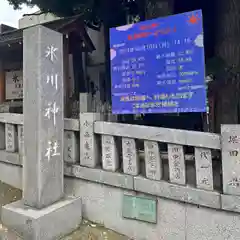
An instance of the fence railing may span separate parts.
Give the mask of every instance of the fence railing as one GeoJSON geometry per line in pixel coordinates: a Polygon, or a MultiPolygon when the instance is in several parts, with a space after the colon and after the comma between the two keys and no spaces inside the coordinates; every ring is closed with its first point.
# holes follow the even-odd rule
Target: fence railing
{"type": "MultiPolygon", "coordinates": [[[[9,161],[12,163],[21,163],[22,157],[24,154],[24,147],[23,124],[23,114],[1,113],[0,116],[0,155],[4,159],[8,152],[8,159],[15,159],[11,154],[18,153],[20,158],[16,161],[9,161]]],[[[66,162],[71,163],[75,163],[79,162],[79,130],[80,132],[79,120],[75,119],[65,119],[64,124],[64,130],[65,128],[64,135],[65,140],[64,149],[64,158],[66,162]]]]}
{"type": "MultiPolygon", "coordinates": [[[[64,160],[66,164],[65,175],[146,193],[153,195],[200,205],[234,211],[240,211],[236,204],[240,202],[240,168],[239,162],[240,126],[236,125],[222,125],[222,135],[216,134],[136,125],[124,124],[103,121],[103,113],[80,113],[79,119],[65,119],[64,144],[64,160]]],[[[21,165],[21,160],[24,155],[23,115],[3,113],[0,117],[0,161],[21,165]]]]}
{"type": "Polygon", "coordinates": [[[168,165],[168,173],[164,173],[169,177],[169,182],[182,185],[186,185],[186,159],[195,161],[196,186],[200,189],[213,190],[213,181],[212,150],[220,150],[220,136],[216,134],[170,129],[114,123],[104,122],[97,121],[94,126],[94,133],[101,135],[102,141],[102,160],[104,169],[115,171],[117,166],[119,166],[119,154],[117,151],[117,146],[116,137],[120,137],[122,146],[123,173],[134,175],[139,175],[140,171],[139,163],[140,164],[139,156],[144,157],[145,175],[148,179],[158,180],[163,179],[164,169],[164,159],[168,159],[165,165],[168,165]],[[144,155],[139,154],[137,147],[137,143],[139,140],[143,140],[143,151],[144,155]],[[185,155],[184,146],[190,146],[194,147],[194,151],[192,155],[191,154],[185,155]],[[161,152],[160,147],[162,143],[167,143],[166,151],[161,152]]]}

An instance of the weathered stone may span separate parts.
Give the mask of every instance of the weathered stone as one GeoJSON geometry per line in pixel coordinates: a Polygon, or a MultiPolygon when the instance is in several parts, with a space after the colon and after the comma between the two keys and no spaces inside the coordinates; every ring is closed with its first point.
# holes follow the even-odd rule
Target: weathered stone
{"type": "Polygon", "coordinates": [[[2,150],[0,150],[0,162],[10,163],[10,164],[22,166],[22,159],[18,153],[13,153],[2,150]]]}
{"type": "Polygon", "coordinates": [[[79,162],[79,151],[78,140],[75,132],[71,131],[65,131],[64,134],[64,161],[68,163],[75,163],[79,162]]]}
{"type": "Polygon", "coordinates": [[[169,168],[169,177],[171,182],[174,183],[185,185],[186,183],[186,170],[184,154],[183,146],[180,145],[168,144],[168,150],[169,168]]]}
{"type": "Polygon", "coordinates": [[[142,192],[161,197],[168,198],[174,200],[190,203],[218,209],[220,208],[220,194],[216,192],[207,191],[194,188],[188,186],[184,186],[172,184],[164,181],[155,181],[147,179],[140,177],[134,177],[134,190],[137,191],[142,192]]]}
{"type": "Polygon", "coordinates": [[[99,169],[96,169],[84,167],[76,165],[72,165],[74,166],[65,166],[65,173],[67,176],[76,177],[85,180],[104,184],[116,187],[124,188],[125,189],[129,189],[133,190],[133,177],[129,175],[114,172],[110,172],[99,169]]]}
{"type": "Polygon", "coordinates": [[[4,206],[2,210],[2,220],[5,225],[10,229],[15,231],[25,240],[49,240],[58,239],[72,232],[77,229],[80,224],[82,220],[81,210],[82,208],[82,203],[80,198],[67,198],[53,204],[46,208],[39,210],[33,209],[26,206],[20,201],[4,206]]]}
{"type": "Polygon", "coordinates": [[[0,122],[3,123],[7,123],[17,125],[22,125],[23,123],[23,114],[6,113],[1,113],[0,116],[0,122]]]}
{"type": "Polygon", "coordinates": [[[91,110],[91,95],[88,93],[80,93],[79,96],[79,103],[80,113],[84,113],[91,112],[92,108],[91,110]]]}
{"type": "Polygon", "coordinates": [[[113,137],[115,136],[103,135],[102,136],[102,165],[104,170],[107,170],[115,172],[119,167],[119,155],[115,138],[113,137]]]}
{"type": "Polygon", "coordinates": [[[209,190],[213,190],[213,177],[212,158],[211,149],[199,148],[195,148],[195,157],[196,175],[196,179],[197,187],[203,189],[209,190]]]}
{"type": "Polygon", "coordinates": [[[78,131],[80,130],[79,121],[78,119],[71,119],[65,118],[64,121],[64,128],[65,130],[74,131],[78,131]]]}
{"type": "Polygon", "coordinates": [[[80,165],[89,167],[93,168],[97,166],[99,164],[100,160],[99,150],[100,146],[98,144],[97,137],[94,133],[94,122],[98,120],[101,120],[101,114],[97,113],[80,113],[80,165]]]}
{"type": "Polygon", "coordinates": [[[145,160],[146,176],[147,178],[155,180],[160,180],[162,177],[162,160],[161,162],[159,147],[157,142],[148,141],[144,141],[145,160]]]}
{"type": "Polygon", "coordinates": [[[221,206],[223,210],[232,211],[232,212],[236,212],[240,213],[240,197],[238,196],[226,195],[222,194],[221,197],[221,205],[223,206],[221,206]]]}
{"type": "Polygon", "coordinates": [[[123,164],[123,169],[124,173],[132,175],[136,175],[135,176],[139,174],[140,168],[139,160],[137,152],[135,139],[127,138],[122,138],[122,146],[123,164]]]}
{"type": "MultiPolygon", "coordinates": [[[[123,205],[122,207],[123,194],[128,194],[133,195],[130,192],[120,188],[113,187],[82,180],[75,180],[72,178],[66,178],[66,185],[69,187],[65,190],[70,194],[74,194],[76,196],[81,196],[83,201],[84,211],[84,217],[98,223],[104,223],[105,227],[109,228],[127,236],[127,239],[146,240],[181,240],[185,239],[185,210],[186,204],[162,198],[157,198],[158,203],[157,210],[157,224],[147,224],[140,221],[124,219],[122,215],[123,205]]],[[[137,192],[138,197],[139,195],[152,198],[151,196],[137,192]]],[[[189,238],[188,240],[198,240],[189,238]]],[[[118,239],[113,237],[112,239],[118,239]]]]}
{"type": "Polygon", "coordinates": [[[20,156],[24,156],[24,137],[23,133],[24,129],[23,131],[23,126],[21,125],[19,125],[17,126],[18,130],[18,149],[20,156]]]}
{"type": "Polygon", "coordinates": [[[239,240],[239,230],[240,220],[239,215],[232,213],[227,213],[224,211],[217,211],[213,209],[202,207],[198,207],[191,205],[186,205],[185,212],[186,217],[185,226],[185,231],[186,235],[184,239],[191,240],[239,240]]]}
{"type": "Polygon", "coordinates": [[[215,149],[221,149],[220,138],[218,134],[198,132],[196,131],[190,131],[174,129],[154,127],[126,124],[115,123],[105,122],[97,122],[95,125],[95,133],[99,134],[103,134],[116,136],[130,138],[139,139],[143,139],[153,141],[169,143],[181,145],[185,145],[215,149]]]}
{"type": "Polygon", "coordinates": [[[230,195],[240,195],[240,125],[223,125],[221,126],[222,148],[222,165],[223,185],[223,192],[230,195]]]}
{"type": "Polygon", "coordinates": [[[11,152],[16,152],[18,148],[17,132],[16,125],[10,124],[5,124],[5,135],[6,139],[5,137],[6,147],[6,151],[11,152]]]}
{"type": "Polygon", "coordinates": [[[63,197],[63,134],[64,128],[63,105],[63,38],[61,34],[41,26],[38,26],[24,30],[24,37],[23,50],[24,66],[23,65],[24,78],[24,148],[25,157],[23,160],[23,196],[24,204],[39,209],[47,206],[59,200],[63,197]]]}

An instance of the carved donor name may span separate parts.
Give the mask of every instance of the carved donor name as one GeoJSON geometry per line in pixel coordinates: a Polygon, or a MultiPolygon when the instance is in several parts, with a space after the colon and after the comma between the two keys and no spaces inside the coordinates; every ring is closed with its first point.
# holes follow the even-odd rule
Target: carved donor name
{"type": "Polygon", "coordinates": [[[123,167],[124,173],[132,175],[138,175],[139,173],[139,161],[136,148],[136,143],[134,139],[126,138],[122,138],[122,142],[123,160],[123,167]]]}
{"type": "Polygon", "coordinates": [[[223,189],[224,193],[229,194],[236,195],[240,195],[240,153],[239,155],[240,147],[240,125],[222,125],[221,129],[222,143],[222,161],[223,183],[223,189]]]}

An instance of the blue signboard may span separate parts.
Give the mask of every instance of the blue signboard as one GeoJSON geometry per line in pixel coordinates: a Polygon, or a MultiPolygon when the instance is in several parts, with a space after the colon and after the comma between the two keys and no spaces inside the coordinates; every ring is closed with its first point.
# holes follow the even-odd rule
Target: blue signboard
{"type": "Polygon", "coordinates": [[[110,29],[110,46],[111,68],[112,90],[112,113],[117,114],[158,113],[199,112],[206,112],[206,93],[204,52],[203,37],[202,14],[201,10],[194,11],[137,23],[110,29]]]}

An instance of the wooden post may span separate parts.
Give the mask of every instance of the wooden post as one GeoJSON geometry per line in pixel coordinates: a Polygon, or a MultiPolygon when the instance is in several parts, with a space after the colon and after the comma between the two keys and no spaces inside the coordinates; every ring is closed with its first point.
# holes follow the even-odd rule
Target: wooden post
{"type": "Polygon", "coordinates": [[[4,102],[5,100],[5,74],[3,66],[3,60],[0,59],[0,104],[4,102]]]}
{"type": "Polygon", "coordinates": [[[64,82],[63,80],[64,88],[64,116],[67,118],[69,118],[71,114],[71,104],[69,104],[70,90],[69,81],[69,57],[68,53],[69,45],[68,36],[63,36],[63,59],[64,77],[64,82]]]}

